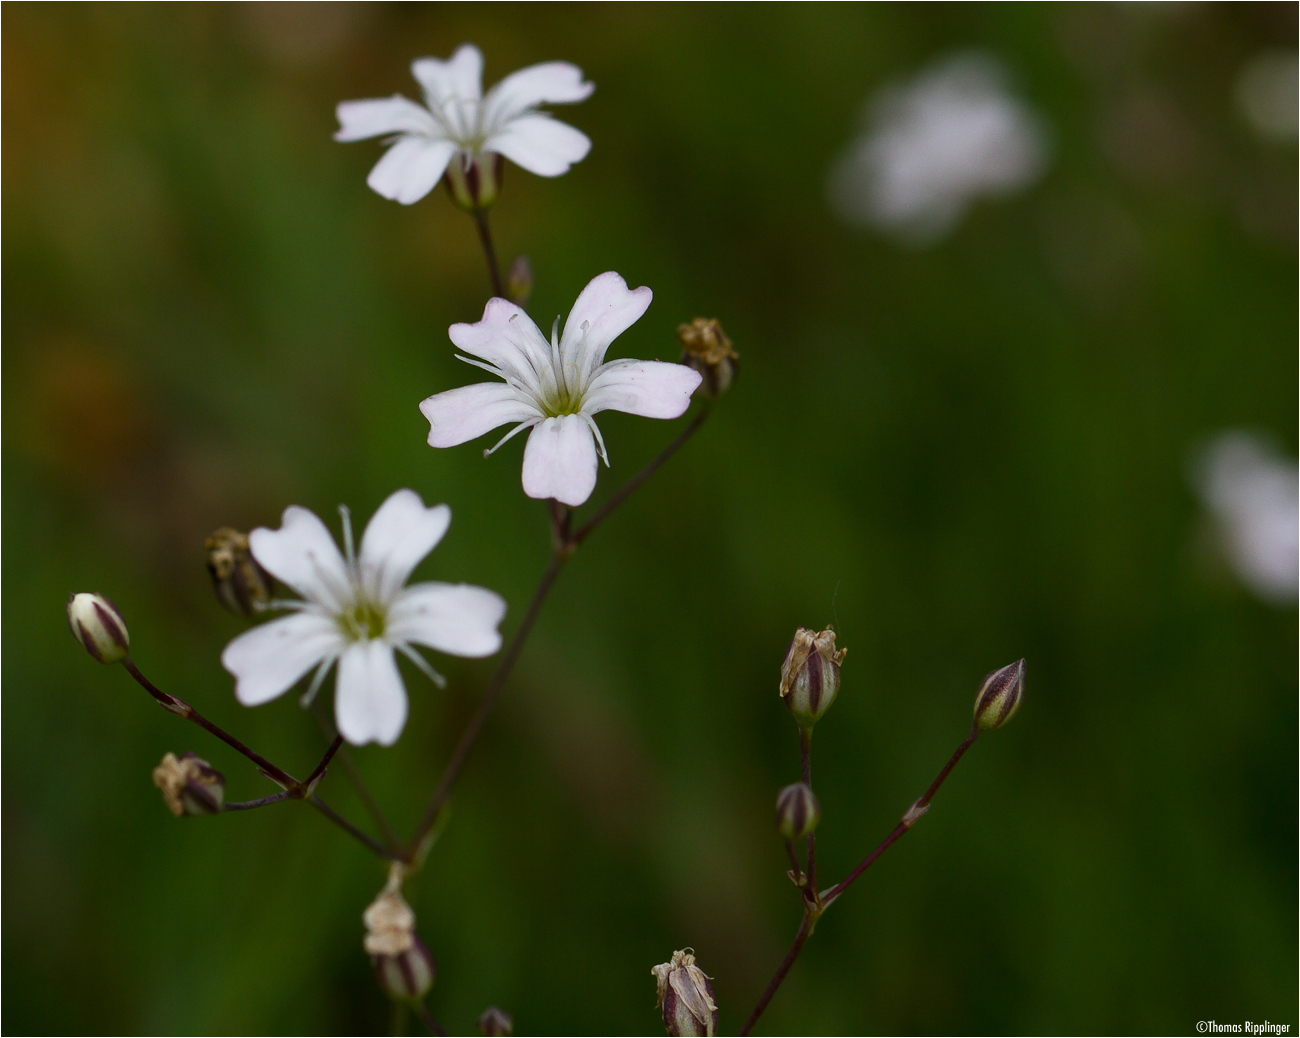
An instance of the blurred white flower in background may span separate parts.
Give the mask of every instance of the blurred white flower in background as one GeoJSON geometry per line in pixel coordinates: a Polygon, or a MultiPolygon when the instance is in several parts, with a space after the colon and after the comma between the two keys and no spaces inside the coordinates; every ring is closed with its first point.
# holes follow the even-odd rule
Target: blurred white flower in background
{"type": "Polygon", "coordinates": [[[1004,69],[994,57],[980,52],[967,52],[944,59],[918,74],[910,83],[885,86],[868,100],[864,130],[832,168],[829,184],[831,205],[847,222],[892,231],[906,241],[922,244],[938,239],[954,227],[974,198],[1005,196],[1033,182],[1046,166],[1046,135],[1038,115],[1008,91],[1004,69]]]}
{"type": "Polygon", "coordinates": [[[483,58],[477,47],[465,43],[446,61],[426,57],[414,61],[410,69],[424,91],[425,106],[398,95],[387,98],[341,102],[336,110],[340,125],[334,140],[349,142],[379,136],[390,136],[388,150],[368,176],[367,184],[381,196],[411,205],[434,189],[455,155],[468,168],[481,155],[498,154],[540,176],[558,177],[587,155],[592,143],[583,133],[537,109],[543,103],[574,103],[587,99],[595,85],[583,80],[582,70],[566,61],[537,64],[508,75],[483,97],[481,85],[483,58]]]}
{"type": "Polygon", "coordinates": [[[1193,479],[1205,506],[1214,518],[1226,557],[1239,579],[1258,597],[1277,604],[1295,603],[1300,579],[1300,464],[1282,456],[1261,437],[1239,429],[1221,433],[1199,452],[1193,464],[1193,479]]]}
{"type": "Polygon", "coordinates": [[[1295,51],[1269,50],[1259,53],[1247,63],[1237,78],[1235,90],[1238,105],[1252,127],[1263,136],[1282,140],[1295,139],[1300,132],[1300,56],[1295,51]]]}

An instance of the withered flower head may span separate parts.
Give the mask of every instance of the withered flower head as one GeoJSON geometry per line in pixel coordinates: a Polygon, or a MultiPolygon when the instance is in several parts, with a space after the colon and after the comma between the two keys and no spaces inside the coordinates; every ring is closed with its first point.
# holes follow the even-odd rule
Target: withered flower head
{"type": "Polygon", "coordinates": [[[661,1011],[668,1036],[714,1036],[717,1025],[717,1008],[710,980],[696,964],[695,958],[690,950],[674,951],[671,961],[651,968],[657,983],[657,1004],[661,1011]]]}
{"type": "Polygon", "coordinates": [[[436,976],[436,967],[432,955],[415,934],[415,914],[402,895],[401,888],[406,872],[400,862],[392,862],[386,886],[362,914],[367,932],[362,945],[371,957],[377,980],[381,988],[390,998],[401,1001],[419,1001],[429,991],[436,976]]]}
{"type": "Polygon", "coordinates": [[[179,758],[169,751],[152,773],[153,782],[162,792],[164,802],[174,815],[206,815],[220,812],[224,801],[225,777],[192,752],[186,752],[179,758]]]}
{"type": "Polygon", "coordinates": [[[230,527],[222,527],[205,540],[206,564],[213,582],[214,592],[221,603],[232,612],[247,616],[252,614],[271,600],[273,579],[251,554],[247,535],[230,527]]]}
{"type": "Polygon", "coordinates": [[[836,635],[832,627],[818,633],[801,627],[796,632],[782,664],[779,693],[801,727],[811,728],[830,707],[840,687],[840,668],[848,649],[835,650],[836,635]]]}
{"type": "Polygon", "coordinates": [[[683,347],[680,362],[700,372],[703,378],[699,392],[708,398],[715,399],[729,389],[739,371],[739,357],[717,319],[697,317],[689,324],[678,325],[677,336],[683,347]]]}

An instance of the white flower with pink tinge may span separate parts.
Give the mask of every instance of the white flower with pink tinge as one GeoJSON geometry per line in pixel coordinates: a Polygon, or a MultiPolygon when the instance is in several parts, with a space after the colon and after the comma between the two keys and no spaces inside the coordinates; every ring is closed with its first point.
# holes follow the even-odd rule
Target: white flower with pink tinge
{"type": "Polygon", "coordinates": [[[591,142],[582,132],[538,110],[543,103],[578,103],[591,95],[595,85],[583,80],[582,70],[567,62],[549,62],[530,66],[506,77],[483,96],[481,85],[483,58],[477,47],[465,43],[446,61],[426,57],[413,62],[411,72],[424,90],[424,106],[399,95],[340,103],[335,110],[341,126],[334,138],[342,143],[395,134],[389,149],[368,176],[367,184],[382,196],[409,205],[424,197],[438,184],[454,155],[467,165],[480,156],[495,153],[542,177],[560,176],[589,153],[591,142]]]}
{"type": "Polygon", "coordinates": [[[455,345],[483,360],[457,357],[504,379],[502,383],[480,383],[440,393],[425,399],[419,407],[430,423],[429,445],[440,448],[460,445],[506,423],[518,423],[487,455],[524,429],[531,430],[524,452],[522,483],[527,496],[542,499],[552,498],[576,508],[589,498],[597,481],[598,456],[610,464],[594,415],[608,409],[651,418],[674,419],[685,413],[702,375],[685,365],[629,359],[603,360],[612,341],[642,316],[653,298],[648,286],[630,290],[621,275],[609,271],[593,279],[579,295],[559,335],[557,316],[550,342],[521,308],[499,297],[488,301],[481,322],[451,325],[449,336],[455,345]]]}
{"type": "Polygon", "coordinates": [[[346,557],[340,553],[327,527],[313,512],[295,505],[284,510],[280,529],[255,528],[249,535],[249,550],[268,572],[302,596],[302,600],[278,601],[272,606],[293,609],[293,614],[256,627],[233,640],[222,653],[222,664],[236,679],[235,696],[245,706],[256,706],[282,695],[315,666],[315,674],[302,703],[306,707],[337,660],[335,713],[338,730],[349,743],[392,745],[401,733],[408,713],[407,695],[393,652],[402,652],[438,685],[445,683],[413,646],[420,645],[460,657],[483,657],[495,653],[502,643],[497,628],[507,609],[504,600],[494,592],[472,585],[428,582],[404,586],[414,568],[444,536],[452,516],[446,504],[426,508],[417,493],[405,488],[392,494],[373,516],[355,553],[348,510],[342,508],[346,557]]]}

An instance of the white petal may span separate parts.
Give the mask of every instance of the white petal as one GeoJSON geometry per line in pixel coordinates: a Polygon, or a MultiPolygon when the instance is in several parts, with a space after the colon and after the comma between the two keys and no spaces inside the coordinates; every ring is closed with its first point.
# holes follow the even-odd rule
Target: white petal
{"type": "Polygon", "coordinates": [[[335,708],[337,729],[353,745],[362,745],[374,741],[386,746],[392,745],[400,734],[407,716],[407,695],[395,662],[392,648],[381,639],[355,642],[345,650],[339,660],[336,684],[335,708]]]}
{"type": "Polygon", "coordinates": [[[440,134],[438,124],[429,112],[419,105],[399,95],[388,98],[341,102],[335,110],[341,126],[334,136],[335,141],[347,142],[393,133],[412,133],[433,136],[440,134]]]}
{"type": "Polygon", "coordinates": [[[528,496],[540,499],[554,498],[575,508],[587,500],[595,486],[597,475],[597,453],[591,431],[582,416],[574,414],[545,420],[531,431],[525,450],[522,474],[523,489],[528,496]]]}
{"type": "Polygon", "coordinates": [[[455,446],[476,438],[503,424],[530,420],[541,416],[535,406],[521,399],[513,389],[504,383],[479,383],[435,394],[421,402],[420,409],[430,423],[428,442],[430,446],[442,448],[455,446]]]}
{"type": "Polygon", "coordinates": [[[418,135],[409,135],[401,138],[392,145],[372,170],[367,179],[367,185],[384,197],[408,205],[420,200],[436,186],[458,146],[451,141],[418,135]]]}
{"type": "Polygon", "coordinates": [[[528,67],[511,74],[501,81],[489,91],[484,103],[489,119],[496,125],[532,107],[546,103],[574,103],[586,100],[595,88],[593,83],[583,81],[581,68],[566,62],[549,62],[528,67]]]}
{"type": "Polygon", "coordinates": [[[583,411],[589,415],[610,409],[651,418],[670,419],[678,417],[686,411],[690,404],[691,396],[702,380],[701,374],[685,365],[653,361],[619,360],[603,366],[596,375],[584,396],[583,411]]]}
{"type": "Polygon", "coordinates": [[[432,101],[440,102],[453,97],[476,100],[481,97],[481,81],[483,62],[482,53],[473,44],[462,44],[448,60],[425,58],[415,60],[411,67],[413,74],[432,101]]]}
{"type": "Polygon", "coordinates": [[[229,643],[221,655],[222,664],[236,679],[235,696],[245,706],[256,706],[275,698],[291,687],[310,669],[324,659],[337,655],[344,647],[345,643],[337,626],[331,618],[315,612],[303,611],[254,627],[229,643]]]}
{"type": "Polygon", "coordinates": [[[506,611],[505,599],[490,590],[466,584],[456,585],[430,582],[414,585],[404,590],[390,608],[384,636],[391,642],[414,642],[448,654],[466,657],[483,657],[494,653],[501,647],[501,637],[497,629],[506,611]]]}
{"type": "Polygon", "coordinates": [[[593,279],[583,290],[569,313],[561,340],[561,350],[567,364],[577,365],[585,382],[603,362],[606,351],[614,339],[642,316],[650,304],[654,293],[646,286],[630,291],[624,279],[615,272],[606,272],[593,279]]]}
{"type": "Polygon", "coordinates": [[[532,320],[520,307],[501,298],[493,298],[486,303],[483,318],[474,324],[460,323],[451,326],[448,332],[450,340],[462,350],[482,358],[522,381],[537,384],[537,371],[550,367],[551,353],[549,342],[532,320]]]}
{"type": "Polygon", "coordinates": [[[257,561],[275,577],[292,588],[305,598],[337,613],[352,600],[351,584],[346,565],[327,527],[313,512],[299,506],[291,506],[283,511],[281,529],[256,528],[249,535],[250,549],[257,561]]]}
{"type": "Polygon", "coordinates": [[[444,504],[426,508],[418,494],[408,488],[395,492],[386,499],[368,523],[360,545],[359,563],[363,585],[372,601],[383,604],[392,601],[415,567],[442,539],[451,521],[450,508],[444,504]]]}
{"type": "Polygon", "coordinates": [[[541,176],[554,177],[567,172],[571,165],[585,158],[591,147],[590,139],[582,132],[543,113],[530,113],[510,119],[484,142],[482,150],[500,153],[523,168],[541,176]]]}

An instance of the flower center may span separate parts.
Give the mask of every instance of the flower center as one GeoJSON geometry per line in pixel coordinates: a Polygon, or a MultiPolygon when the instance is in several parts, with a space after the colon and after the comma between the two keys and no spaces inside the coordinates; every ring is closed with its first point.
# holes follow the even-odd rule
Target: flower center
{"type": "Polygon", "coordinates": [[[361,599],[353,607],[337,615],[337,623],[346,638],[351,641],[369,640],[382,637],[384,630],[384,611],[369,601],[361,599]]]}
{"type": "Polygon", "coordinates": [[[570,392],[564,385],[557,387],[554,394],[541,401],[541,408],[547,417],[558,417],[580,413],[582,404],[582,394],[570,392]]]}

